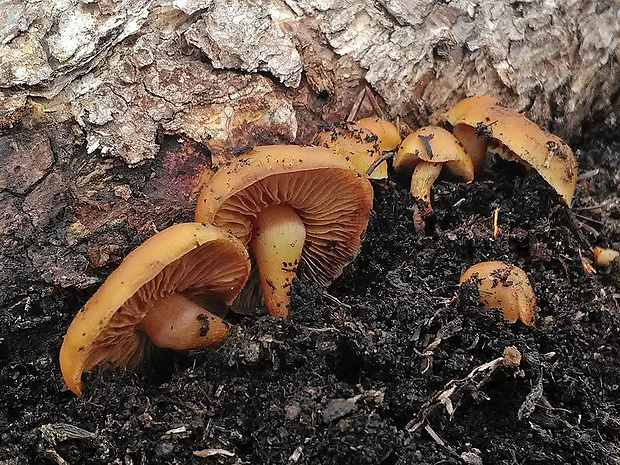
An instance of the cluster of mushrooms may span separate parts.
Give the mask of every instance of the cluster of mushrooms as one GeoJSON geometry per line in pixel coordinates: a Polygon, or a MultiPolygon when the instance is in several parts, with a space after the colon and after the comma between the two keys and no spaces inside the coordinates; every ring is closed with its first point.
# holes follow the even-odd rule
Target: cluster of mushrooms
{"type": "MultiPolygon", "coordinates": [[[[148,344],[180,350],[202,347],[218,342],[228,334],[229,326],[223,319],[228,309],[262,301],[271,315],[288,318],[291,290],[295,276],[328,286],[357,255],[373,204],[373,190],[369,179],[387,179],[388,169],[385,153],[395,153],[393,164],[396,173],[411,174],[411,191],[419,221],[432,214],[431,187],[442,172],[470,183],[488,153],[495,153],[537,170],[559,195],[560,199],[570,207],[577,176],[577,165],[571,149],[558,138],[488,96],[466,98],[447,111],[432,116],[433,125],[418,129],[401,142],[399,130],[390,122],[374,117],[336,125],[318,133],[312,146],[283,145],[255,147],[218,170],[202,189],[193,222],[174,225],[148,239],[124,259],[75,317],[66,334],[60,352],[61,371],[68,388],[78,395],[82,392],[82,374],[98,366],[132,368],[139,363],[148,344]]],[[[463,274],[460,281],[477,284],[483,309],[501,308],[507,321],[531,324],[536,306],[535,295],[524,271],[514,265],[496,261],[476,264],[463,274]]]]}

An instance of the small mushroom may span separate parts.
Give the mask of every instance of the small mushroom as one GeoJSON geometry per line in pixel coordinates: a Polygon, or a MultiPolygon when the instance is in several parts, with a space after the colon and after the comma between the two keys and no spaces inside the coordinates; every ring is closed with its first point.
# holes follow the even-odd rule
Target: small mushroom
{"type": "Polygon", "coordinates": [[[372,205],[373,191],[369,181],[353,169],[349,163],[333,151],[325,148],[280,145],[259,147],[235,160],[230,165],[219,170],[202,191],[196,207],[195,221],[211,223],[232,233],[248,246],[256,262],[265,304],[271,315],[287,317],[290,303],[290,287],[300,265],[303,277],[327,285],[340,274],[344,266],[357,255],[372,205]]]}
{"type": "MultiPolygon", "coordinates": [[[[313,145],[332,149],[346,159],[360,174],[365,175],[373,163],[379,160],[385,147],[393,147],[388,150],[394,150],[400,141],[400,137],[396,128],[391,129],[392,124],[384,120],[380,123],[373,124],[369,121],[362,120],[367,127],[354,123],[344,122],[335,124],[317,134],[313,141],[313,145]],[[374,132],[369,127],[374,127],[379,133],[374,132]],[[395,145],[395,137],[398,137],[398,141],[395,145]]],[[[387,162],[383,161],[376,167],[368,177],[372,179],[387,179],[387,162]]]]}
{"type": "Polygon", "coordinates": [[[78,313],[67,330],[60,352],[60,367],[67,386],[79,396],[82,388],[81,374],[101,364],[111,367],[132,368],[140,361],[148,340],[159,346],[181,350],[206,346],[217,342],[227,335],[228,329],[226,323],[201,305],[210,303],[213,308],[229,305],[243,287],[249,274],[250,262],[243,244],[233,237],[214,227],[196,223],[185,223],[172,226],[153,236],[129,254],[78,313]]]}
{"type": "Polygon", "coordinates": [[[600,247],[594,247],[592,251],[594,256],[594,261],[597,266],[611,266],[612,262],[620,257],[620,252],[613,249],[600,247]]]}
{"type": "Polygon", "coordinates": [[[379,147],[382,152],[391,151],[396,150],[401,143],[401,139],[398,128],[392,123],[384,119],[375,117],[366,117],[368,118],[363,118],[355,122],[356,125],[364,128],[370,131],[378,137],[379,147]]]}
{"type": "Polygon", "coordinates": [[[483,134],[479,134],[476,128],[465,124],[457,124],[452,129],[453,134],[462,144],[465,151],[470,158],[474,169],[474,173],[477,173],[485,160],[487,152],[488,141],[483,134]]]}
{"type": "MultiPolygon", "coordinates": [[[[464,99],[445,112],[433,116],[432,121],[448,123],[454,128],[464,125],[471,127],[468,134],[474,133],[477,138],[482,138],[488,140],[488,150],[508,159],[517,161],[536,170],[556,191],[566,205],[571,206],[577,178],[577,162],[571,149],[558,137],[545,131],[524,116],[515,111],[502,106],[495,98],[483,95],[464,99]]],[[[457,132],[462,131],[462,126],[457,132]]]]}
{"type": "Polygon", "coordinates": [[[430,200],[432,186],[444,167],[449,174],[468,183],[473,180],[473,168],[471,160],[465,152],[461,143],[449,132],[437,126],[426,126],[409,135],[402,143],[394,160],[394,169],[400,174],[407,174],[412,173],[411,182],[411,194],[422,203],[422,218],[430,216],[433,212],[430,200]]]}
{"type": "Polygon", "coordinates": [[[501,261],[488,261],[475,264],[465,271],[460,278],[460,284],[470,282],[477,285],[479,293],[479,302],[483,304],[482,310],[489,310],[493,308],[501,308],[504,318],[511,323],[521,320],[525,325],[531,325],[536,309],[536,298],[528,277],[522,269],[514,265],[501,261]]]}

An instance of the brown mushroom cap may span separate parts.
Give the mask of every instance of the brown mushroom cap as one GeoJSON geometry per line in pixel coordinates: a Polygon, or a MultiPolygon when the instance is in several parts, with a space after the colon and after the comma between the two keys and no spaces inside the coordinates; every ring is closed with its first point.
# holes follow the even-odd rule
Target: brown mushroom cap
{"type": "Polygon", "coordinates": [[[364,128],[370,131],[377,136],[380,150],[383,151],[393,151],[401,144],[401,138],[398,129],[394,124],[384,119],[376,117],[366,117],[368,118],[363,118],[355,122],[356,125],[364,128]]]}
{"type": "MultiPolygon", "coordinates": [[[[380,146],[380,140],[378,136],[369,130],[356,124],[348,122],[344,122],[333,125],[331,128],[318,132],[313,141],[313,145],[328,148],[335,151],[344,158],[361,174],[365,176],[368,170],[373,163],[380,158],[382,154],[380,146]]],[[[387,178],[387,162],[383,160],[368,177],[371,179],[383,179],[387,178]]]]}
{"type": "MultiPolygon", "coordinates": [[[[196,223],[186,223],[172,226],[150,238],[127,256],[119,266],[106,280],[75,317],[66,333],[60,352],[61,371],[69,388],[79,395],[82,387],[81,374],[104,362],[111,367],[133,367],[140,361],[149,329],[140,327],[142,320],[149,321],[148,314],[153,311],[159,314],[171,313],[179,304],[190,303],[190,311],[198,317],[194,330],[197,334],[190,336],[202,345],[212,344],[226,335],[227,327],[221,319],[198,307],[194,301],[206,297],[229,305],[245,284],[250,267],[247,251],[239,241],[214,227],[196,223]]],[[[169,327],[174,333],[174,325],[187,323],[173,321],[169,327]]]]}
{"type": "Polygon", "coordinates": [[[469,280],[478,286],[479,294],[479,300],[483,305],[483,310],[489,310],[493,308],[502,308],[504,318],[511,323],[521,320],[526,325],[531,325],[536,309],[536,298],[530,282],[525,272],[520,267],[501,261],[488,261],[475,264],[468,269],[461,275],[460,285],[469,280]]]}
{"type": "MultiPolygon", "coordinates": [[[[394,159],[394,170],[402,175],[412,173],[410,190],[413,197],[421,201],[421,209],[419,213],[422,219],[431,215],[433,211],[430,200],[432,186],[444,167],[450,174],[467,182],[472,181],[474,176],[472,161],[463,148],[462,144],[449,132],[442,128],[435,126],[427,126],[419,129],[405,138],[394,159]]],[[[417,217],[417,209],[414,213],[414,222],[416,229],[421,230],[422,226],[417,217]]]]}
{"type": "Polygon", "coordinates": [[[464,99],[445,112],[434,116],[435,121],[447,122],[453,126],[464,124],[475,128],[478,135],[482,135],[489,140],[489,150],[512,157],[533,168],[553,187],[567,206],[571,205],[577,178],[577,162],[571,149],[558,137],[545,131],[524,116],[503,106],[494,98],[487,96],[478,96],[464,99]]]}
{"type": "Polygon", "coordinates": [[[451,174],[467,182],[473,181],[473,166],[470,158],[466,153],[461,143],[449,131],[437,126],[425,126],[410,134],[402,143],[394,160],[394,168],[397,172],[407,174],[414,170],[415,166],[421,161],[435,164],[442,163],[451,174]]]}
{"type": "Polygon", "coordinates": [[[197,221],[210,223],[229,231],[247,245],[251,241],[254,220],[261,211],[272,205],[286,204],[294,210],[303,222],[306,230],[306,237],[302,254],[302,277],[327,285],[340,274],[342,270],[359,252],[362,231],[366,228],[372,204],[373,194],[372,187],[367,179],[352,169],[351,164],[327,148],[279,145],[256,147],[217,172],[203,190],[197,204],[195,217],[197,221]]]}
{"type": "Polygon", "coordinates": [[[597,247],[593,248],[594,261],[597,266],[609,266],[612,262],[620,257],[620,252],[616,250],[609,248],[597,247]]]}

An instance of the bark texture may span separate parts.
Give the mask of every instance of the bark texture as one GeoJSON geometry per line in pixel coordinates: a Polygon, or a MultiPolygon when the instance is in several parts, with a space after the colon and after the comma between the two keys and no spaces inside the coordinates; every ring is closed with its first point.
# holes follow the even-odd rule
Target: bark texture
{"type": "Polygon", "coordinates": [[[197,177],[208,176],[208,167],[226,158],[229,149],[246,144],[309,142],[319,122],[343,119],[365,84],[373,90],[387,114],[402,117],[413,126],[431,110],[470,95],[490,92],[566,139],[573,139],[595,112],[613,113],[620,85],[620,5],[618,1],[529,1],[335,0],[214,1],[210,0],[98,0],[0,0],[0,233],[6,246],[0,251],[0,301],[5,321],[16,322],[26,311],[45,317],[44,299],[66,289],[73,291],[94,285],[130,249],[155,230],[191,217],[197,177]]]}

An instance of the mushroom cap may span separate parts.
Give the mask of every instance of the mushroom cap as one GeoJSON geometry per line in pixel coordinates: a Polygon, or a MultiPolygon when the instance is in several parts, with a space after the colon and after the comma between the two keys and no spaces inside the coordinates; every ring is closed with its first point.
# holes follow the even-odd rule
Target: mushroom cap
{"type": "Polygon", "coordinates": [[[347,161],[331,150],[319,147],[278,145],[256,147],[217,172],[202,191],[197,204],[195,217],[197,221],[213,224],[232,233],[247,245],[252,237],[253,220],[261,211],[271,205],[285,203],[294,209],[304,223],[306,230],[306,241],[303,248],[301,272],[302,276],[327,285],[341,273],[343,267],[355,258],[359,250],[362,233],[367,225],[373,198],[373,189],[367,178],[355,171],[347,161]]]}
{"type": "MultiPolygon", "coordinates": [[[[77,394],[81,393],[81,374],[104,362],[111,367],[123,367],[134,366],[140,361],[147,336],[136,328],[157,300],[179,293],[188,298],[207,296],[229,305],[245,284],[249,273],[250,263],[246,249],[238,240],[212,226],[195,223],[185,223],[172,226],[153,236],[129,254],[78,313],[67,330],[60,352],[60,363],[63,376],[69,388],[77,394]]],[[[224,336],[226,331],[224,326],[216,329],[224,336]]]]}
{"type": "Polygon", "coordinates": [[[476,128],[477,132],[484,135],[490,142],[489,150],[494,150],[503,153],[506,149],[523,163],[534,168],[559,194],[564,203],[571,205],[577,178],[577,163],[571,148],[558,137],[544,130],[521,114],[500,104],[498,100],[492,97],[484,95],[464,99],[445,112],[434,116],[434,120],[448,122],[453,126],[465,124],[476,128]]]}
{"type": "Polygon", "coordinates": [[[363,118],[355,122],[355,124],[370,131],[378,137],[379,147],[381,151],[391,151],[396,149],[401,143],[401,138],[397,127],[392,123],[384,119],[376,117],[366,117],[368,118],[363,118]]]}
{"type": "Polygon", "coordinates": [[[402,143],[394,160],[394,168],[397,172],[409,174],[420,160],[432,163],[443,163],[448,171],[453,175],[467,182],[472,181],[474,176],[472,161],[465,151],[462,144],[449,132],[439,126],[425,126],[410,134],[402,143]],[[430,154],[424,141],[430,146],[431,152],[430,154]]]}
{"type": "Polygon", "coordinates": [[[609,266],[616,259],[620,256],[620,252],[616,250],[609,248],[597,247],[593,248],[594,261],[597,266],[609,266]]]}
{"type": "MultiPolygon", "coordinates": [[[[314,145],[331,149],[335,151],[349,162],[360,174],[365,175],[370,167],[382,154],[380,146],[380,140],[378,136],[370,130],[356,124],[348,122],[335,124],[329,129],[320,131],[315,137],[313,141],[314,145]]],[[[387,168],[387,162],[385,161],[378,165],[369,177],[371,179],[384,179],[388,177],[387,168]]]]}
{"type": "Polygon", "coordinates": [[[505,319],[512,323],[520,320],[527,325],[531,325],[536,309],[536,298],[530,282],[525,272],[517,266],[501,261],[488,261],[475,264],[466,270],[460,277],[460,284],[471,280],[478,286],[479,294],[479,300],[483,305],[483,310],[489,310],[493,308],[501,308],[505,319]]]}

